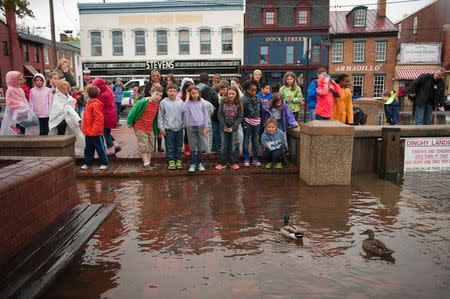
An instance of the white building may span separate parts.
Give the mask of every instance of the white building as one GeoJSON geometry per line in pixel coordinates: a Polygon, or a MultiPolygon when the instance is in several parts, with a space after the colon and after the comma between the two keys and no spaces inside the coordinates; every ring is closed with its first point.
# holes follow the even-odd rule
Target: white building
{"type": "Polygon", "coordinates": [[[200,72],[219,73],[226,77],[234,77],[239,75],[243,56],[243,21],[244,5],[242,0],[213,1],[209,0],[183,1],[168,0],[161,1],[110,3],[79,3],[81,51],[84,72],[89,70],[91,77],[100,76],[106,78],[121,77],[127,79],[148,77],[151,69],[159,69],[163,74],[172,73],[177,77],[196,77],[200,72]]]}

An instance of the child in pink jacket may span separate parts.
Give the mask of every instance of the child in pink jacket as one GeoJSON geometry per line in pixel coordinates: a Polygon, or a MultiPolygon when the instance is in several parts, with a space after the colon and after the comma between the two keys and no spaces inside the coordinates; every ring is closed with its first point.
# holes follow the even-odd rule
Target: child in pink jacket
{"type": "Polygon", "coordinates": [[[316,111],[315,110],[317,120],[329,120],[333,116],[334,110],[334,97],[341,97],[341,91],[339,85],[335,81],[331,79],[329,75],[325,73],[321,73],[318,78],[318,86],[316,90],[317,94],[317,98],[316,111]]]}
{"type": "Polygon", "coordinates": [[[31,107],[33,111],[39,119],[39,127],[40,135],[48,135],[49,129],[49,114],[52,104],[52,93],[50,88],[46,87],[45,83],[45,79],[42,74],[38,73],[33,77],[33,81],[34,87],[31,89],[30,94],[29,102],[31,107]]]}

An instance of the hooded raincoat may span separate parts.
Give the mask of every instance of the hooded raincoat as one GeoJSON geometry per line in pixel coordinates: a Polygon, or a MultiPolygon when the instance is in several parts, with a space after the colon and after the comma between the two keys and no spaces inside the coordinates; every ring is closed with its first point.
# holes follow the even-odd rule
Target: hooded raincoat
{"type": "Polygon", "coordinates": [[[52,105],[53,96],[50,88],[45,86],[45,76],[39,73],[33,77],[33,83],[38,76],[43,80],[43,85],[40,87],[35,86],[31,89],[29,102],[31,107],[33,111],[37,116],[39,118],[44,118],[49,117],[50,110],[52,105]]]}
{"type": "Polygon", "coordinates": [[[117,114],[115,108],[114,94],[110,88],[109,88],[104,80],[100,78],[95,78],[91,85],[93,85],[100,89],[100,93],[97,97],[98,100],[103,103],[104,121],[104,128],[109,129],[113,129],[117,127],[117,114]]]}

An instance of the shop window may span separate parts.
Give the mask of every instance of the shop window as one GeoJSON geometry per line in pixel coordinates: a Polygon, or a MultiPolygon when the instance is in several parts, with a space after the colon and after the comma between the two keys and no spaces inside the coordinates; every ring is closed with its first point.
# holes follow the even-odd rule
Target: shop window
{"type": "Polygon", "coordinates": [[[3,55],[5,56],[9,56],[8,42],[7,41],[3,41],[2,43],[3,49],[3,55]]]}
{"type": "Polygon", "coordinates": [[[222,29],[222,53],[224,54],[228,54],[233,53],[233,30],[230,28],[224,28],[226,29],[222,29]]]}
{"type": "Polygon", "coordinates": [[[102,56],[102,41],[101,32],[92,32],[90,33],[91,41],[91,55],[94,56],[102,56]]]}
{"type": "Polygon", "coordinates": [[[112,34],[112,39],[113,55],[116,56],[122,56],[123,54],[123,32],[121,31],[113,31],[112,34]]]}
{"type": "Polygon", "coordinates": [[[28,62],[29,62],[29,58],[28,45],[24,44],[22,44],[23,56],[25,61],[28,62]]]}
{"type": "Polygon", "coordinates": [[[135,55],[146,55],[146,50],[145,31],[143,30],[136,30],[138,31],[134,31],[135,43],[135,55]]]}
{"type": "Polygon", "coordinates": [[[375,47],[375,61],[378,62],[385,62],[386,60],[386,54],[387,46],[387,42],[383,41],[381,42],[376,42],[375,47]]]}
{"type": "Polygon", "coordinates": [[[353,61],[356,62],[364,62],[365,60],[365,43],[363,42],[355,42],[354,45],[354,57],[353,61]]]}
{"type": "Polygon", "coordinates": [[[168,53],[168,41],[167,34],[168,34],[166,30],[157,30],[156,33],[157,52],[157,55],[167,55],[168,53]]]}
{"type": "Polygon", "coordinates": [[[418,21],[418,17],[414,17],[413,22],[413,34],[417,34],[418,21]]]}
{"type": "Polygon", "coordinates": [[[39,57],[39,46],[34,46],[34,59],[37,64],[40,60],[39,57]]]}
{"type": "Polygon", "coordinates": [[[200,53],[203,54],[211,54],[211,30],[209,29],[201,29],[200,32],[200,53]]]}
{"type": "Polygon", "coordinates": [[[276,15],[277,17],[276,9],[264,9],[263,12],[263,25],[268,26],[272,26],[276,25],[276,15]]]}
{"type": "Polygon", "coordinates": [[[269,64],[269,46],[260,46],[259,51],[259,64],[269,64]]]}
{"type": "Polygon", "coordinates": [[[383,92],[385,88],[385,77],[383,74],[382,76],[378,75],[379,76],[374,76],[374,97],[377,98],[381,98],[383,92]]]}
{"type": "Polygon", "coordinates": [[[294,64],[294,46],[286,46],[285,53],[286,53],[285,62],[287,64],[294,64]]]}
{"type": "Polygon", "coordinates": [[[311,51],[311,63],[320,63],[321,61],[321,46],[319,45],[313,45],[311,51]]]}
{"type": "Polygon", "coordinates": [[[364,76],[360,75],[353,75],[353,96],[357,98],[359,97],[363,97],[364,80],[364,76]]]}
{"type": "Polygon", "coordinates": [[[354,18],[354,27],[365,27],[366,25],[366,10],[364,9],[359,9],[355,11],[354,18]]]}
{"type": "Polygon", "coordinates": [[[190,52],[190,43],[189,30],[183,29],[178,31],[179,47],[179,54],[183,55],[191,53],[190,52]]]}
{"type": "Polygon", "coordinates": [[[343,61],[343,52],[344,44],[341,42],[334,42],[332,46],[332,63],[342,63],[343,61]]]}

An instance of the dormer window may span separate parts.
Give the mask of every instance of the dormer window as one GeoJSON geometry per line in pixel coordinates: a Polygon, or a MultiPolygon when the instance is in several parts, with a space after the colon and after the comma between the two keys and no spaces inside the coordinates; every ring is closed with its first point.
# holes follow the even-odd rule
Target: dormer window
{"type": "Polygon", "coordinates": [[[277,7],[276,7],[272,5],[268,5],[263,7],[263,26],[271,27],[277,25],[277,7]]]}
{"type": "Polygon", "coordinates": [[[359,9],[355,11],[354,22],[354,27],[365,27],[366,25],[366,10],[364,9],[359,9]]]}

